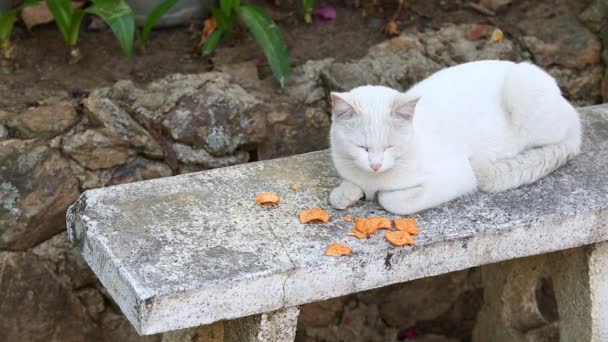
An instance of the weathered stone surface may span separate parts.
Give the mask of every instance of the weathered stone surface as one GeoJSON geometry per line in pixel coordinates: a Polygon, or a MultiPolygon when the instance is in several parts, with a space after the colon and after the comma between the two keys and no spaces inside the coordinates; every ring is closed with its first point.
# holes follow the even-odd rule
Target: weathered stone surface
{"type": "Polygon", "coordinates": [[[224,322],[217,322],[213,324],[201,326],[194,328],[185,329],[164,333],[162,336],[162,342],[227,342],[224,337],[224,322]]]}
{"type": "Polygon", "coordinates": [[[105,309],[105,305],[103,297],[97,289],[93,288],[86,288],[77,290],[75,294],[86,309],[89,316],[95,321],[99,321],[102,313],[105,309]]]}
{"type": "Polygon", "coordinates": [[[110,172],[108,172],[110,178],[106,185],[111,185],[134,182],[139,181],[158,178],[172,176],[172,171],[166,164],[159,162],[148,160],[141,157],[133,159],[126,163],[117,167],[110,172]]]}
{"type": "Polygon", "coordinates": [[[481,0],[480,3],[483,6],[493,11],[496,11],[506,6],[511,3],[511,0],[481,0]]]}
{"type": "Polygon", "coordinates": [[[522,32],[522,41],[533,54],[535,62],[546,67],[555,64],[570,68],[581,69],[586,66],[599,63],[600,59],[601,42],[577,20],[577,12],[573,12],[566,1],[558,1],[557,3],[547,2],[531,2],[525,12],[525,18],[518,18],[516,24],[522,32]]]}
{"type": "MultiPolygon", "coordinates": [[[[328,88],[332,90],[344,91],[361,85],[374,84],[383,85],[402,90],[406,89],[442,68],[470,61],[486,59],[520,60],[522,55],[518,48],[508,39],[493,43],[488,43],[486,39],[473,41],[467,39],[466,32],[470,29],[470,25],[451,25],[434,32],[425,32],[405,33],[395,38],[371,47],[367,56],[358,61],[349,63],[336,63],[325,69],[321,74],[328,88]]],[[[489,27],[490,32],[495,28],[489,27]]]]}
{"type": "Polygon", "coordinates": [[[2,333],[2,340],[7,342],[34,341],[90,341],[98,339],[96,327],[88,315],[85,308],[78,299],[52,272],[45,268],[36,256],[20,252],[0,252],[0,317],[0,329],[2,333]]]}
{"type": "MultiPolygon", "coordinates": [[[[160,342],[162,337],[160,335],[144,336],[140,336],[125,317],[121,313],[108,312],[103,315],[101,322],[101,332],[103,337],[103,341],[108,342],[160,342]]],[[[188,342],[215,342],[213,341],[208,341],[204,340],[200,341],[193,340],[188,342]]]]}
{"type": "Polygon", "coordinates": [[[0,141],[0,249],[9,249],[16,250],[28,248],[54,235],[64,229],[66,208],[79,196],[78,182],[72,173],[67,162],[58,151],[49,148],[41,140],[13,140],[0,141]]]}
{"type": "Polygon", "coordinates": [[[582,112],[585,135],[582,154],[566,166],[532,185],[497,194],[479,193],[459,199],[434,209],[414,215],[421,229],[415,247],[397,248],[388,245],[381,234],[360,241],[346,235],[353,225],[341,219],[345,213],[355,216],[388,215],[374,203],[363,202],[345,211],[331,210],[327,194],[339,181],[326,151],[257,163],[253,163],[199,173],[87,191],[68,211],[70,238],[77,243],[87,261],[126,315],[139,331],[148,334],[193,326],[265,312],[480,265],[559,250],[608,240],[608,203],[605,195],[608,190],[608,110],[604,107],[593,107],[582,112]],[[332,219],[325,225],[302,226],[296,217],[300,210],[320,206],[330,212],[332,219]],[[280,207],[263,209],[255,204],[254,196],[261,191],[276,192],[282,199],[280,207]],[[353,254],[343,258],[330,258],[323,255],[330,242],[345,242],[353,248],[353,254]],[[298,184],[298,192],[290,191],[290,184],[298,184]]]}
{"type": "Polygon", "coordinates": [[[83,101],[85,110],[93,123],[102,127],[129,142],[132,148],[151,158],[162,158],[164,155],[161,147],[147,131],[142,127],[123,109],[117,104],[110,99],[101,96],[96,93],[94,93],[83,101]]]}
{"type": "Polygon", "coordinates": [[[543,276],[546,272],[545,267],[547,255],[507,261],[502,263],[483,266],[482,271],[484,286],[484,305],[478,316],[473,335],[473,340],[479,342],[491,340],[496,342],[541,341],[542,336],[541,331],[553,333],[551,329],[547,327],[557,320],[556,315],[544,315],[540,308],[537,293],[543,276]],[[534,336],[528,336],[532,331],[534,336]]]}
{"type": "Polygon", "coordinates": [[[224,167],[244,163],[249,160],[249,154],[244,151],[236,151],[234,154],[222,157],[215,157],[210,154],[204,149],[193,149],[191,146],[177,143],[173,144],[173,149],[179,161],[186,164],[199,164],[206,168],[213,168],[224,167]]]}
{"type": "Polygon", "coordinates": [[[548,73],[555,77],[562,91],[571,101],[582,104],[590,104],[601,100],[602,94],[602,89],[603,67],[600,65],[593,65],[580,70],[564,68],[559,66],[555,66],[547,68],[548,73]]]}
{"type": "Polygon", "coordinates": [[[53,103],[39,106],[40,107],[31,108],[22,113],[10,116],[5,122],[7,126],[15,130],[20,138],[36,138],[49,139],[64,132],[76,124],[79,119],[78,115],[70,101],[58,101],[53,103]]]}
{"type": "Polygon", "coordinates": [[[267,120],[271,123],[268,138],[258,145],[258,158],[261,160],[320,150],[329,147],[329,129],[331,124],[329,110],[322,107],[306,106],[302,106],[292,111],[288,110],[293,107],[275,107],[275,111],[272,111],[267,114],[267,120]]]}
{"type": "Polygon", "coordinates": [[[295,337],[296,333],[297,320],[299,312],[299,307],[288,307],[275,311],[229,321],[224,323],[224,333],[226,342],[263,342],[286,341],[293,341],[295,337]]]}
{"type": "Polygon", "coordinates": [[[182,97],[177,104],[165,117],[163,121],[163,126],[175,140],[200,147],[204,147],[208,152],[215,156],[221,156],[233,153],[237,148],[243,145],[259,142],[265,134],[265,121],[262,113],[250,111],[259,101],[239,86],[228,82],[224,78],[219,78],[204,85],[196,95],[182,97]]]}
{"type": "Polygon", "coordinates": [[[608,258],[608,243],[604,242],[591,246],[569,250],[553,254],[551,262],[555,292],[557,298],[560,321],[560,336],[562,341],[574,340],[584,342],[596,342],[608,340],[608,320],[606,316],[608,312],[608,266],[606,262],[608,258]]]}
{"type": "MultiPolygon", "coordinates": [[[[369,293],[366,297],[373,296],[371,299],[379,304],[380,315],[384,321],[390,326],[397,327],[404,327],[413,326],[417,321],[430,320],[435,319],[445,312],[451,307],[458,296],[469,288],[466,283],[468,271],[461,271],[435,277],[421,279],[387,288],[381,291],[369,293]]],[[[361,300],[367,300],[365,297],[361,300]]]]}
{"type": "Polygon", "coordinates": [[[59,278],[63,284],[67,284],[73,289],[77,289],[89,285],[94,284],[96,280],[95,276],[84,260],[77,247],[70,242],[67,237],[66,232],[62,232],[30,249],[31,253],[37,256],[47,269],[53,271],[57,278],[59,278]]]}
{"type": "Polygon", "coordinates": [[[326,58],[326,59],[315,61],[308,61],[304,64],[293,69],[286,91],[291,97],[304,104],[311,104],[317,101],[325,99],[325,93],[320,75],[322,69],[326,68],[334,62],[334,58],[326,58]]]}
{"type": "Polygon", "coordinates": [[[81,133],[70,134],[63,137],[62,142],[62,148],[63,152],[70,156],[83,166],[89,169],[94,170],[109,168],[122,164],[130,157],[135,155],[135,151],[129,149],[129,143],[109,130],[104,128],[98,129],[89,129],[81,133]]]}
{"type": "Polygon", "coordinates": [[[310,303],[302,306],[300,310],[299,320],[299,324],[306,327],[326,327],[337,323],[337,321],[344,308],[345,298],[341,297],[337,298],[331,299],[325,301],[310,303]]]}
{"type": "Polygon", "coordinates": [[[0,140],[2,140],[8,138],[9,134],[8,130],[5,125],[0,124],[0,140]]]}
{"type": "Polygon", "coordinates": [[[578,18],[588,29],[595,33],[600,32],[603,20],[606,20],[606,16],[607,4],[605,0],[592,0],[586,9],[579,14],[578,18]]]}

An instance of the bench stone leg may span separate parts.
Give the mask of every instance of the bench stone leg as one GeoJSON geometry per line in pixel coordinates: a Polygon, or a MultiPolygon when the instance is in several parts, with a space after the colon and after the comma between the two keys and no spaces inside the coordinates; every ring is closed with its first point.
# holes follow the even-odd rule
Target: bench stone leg
{"type": "Polygon", "coordinates": [[[553,278],[560,319],[560,341],[567,341],[594,342],[608,341],[608,242],[605,242],[585,247],[556,253],[552,265],[553,278]]]}
{"type": "Polygon", "coordinates": [[[484,290],[484,305],[478,315],[473,334],[473,341],[478,342],[490,341],[497,342],[512,342],[555,341],[559,332],[554,318],[541,311],[539,307],[539,296],[537,295],[541,280],[544,276],[547,259],[546,254],[527,258],[519,259],[483,266],[481,267],[484,290]]]}
{"type": "Polygon", "coordinates": [[[211,325],[165,333],[161,342],[293,342],[296,334],[297,320],[299,313],[299,308],[295,307],[291,307],[271,312],[237,319],[223,322],[217,322],[211,325]]]}

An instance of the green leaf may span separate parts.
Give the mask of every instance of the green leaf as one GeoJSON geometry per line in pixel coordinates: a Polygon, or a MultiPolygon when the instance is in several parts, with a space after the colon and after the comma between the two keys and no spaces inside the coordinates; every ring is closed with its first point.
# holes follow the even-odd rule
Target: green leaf
{"type": "Polygon", "coordinates": [[[74,13],[74,9],[71,0],[46,0],[47,5],[64,39],[67,44],[71,45],[72,37],[74,36],[78,37],[78,34],[71,31],[74,29],[73,21],[74,13]]]}
{"type": "Polygon", "coordinates": [[[87,8],[85,12],[98,16],[111,28],[121,47],[126,56],[131,57],[133,48],[133,44],[135,32],[135,25],[134,16],[132,10],[124,0],[94,0],[93,5],[87,8]]]}
{"type": "Polygon", "coordinates": [[[8,40],[13,29],[17,14],[17,9],[11,9],[0,14],[0,44],[2,44],[8,40]]]}
{"type": "Polygon", "coordinates": [[[165,0],[152,10],[147,17],[141,32],[140,40],[144,45],[148,41],[150,33],[153,27],[160,18],[172,7],[176,4],[177,0],[165,0]]]}
{"type": "Polygon", "coordinates": [[[314,0],[303,0],[303,4],[304,18],[306,23],[310,23],[312,22],[312,18],[311,17],[314,4],[314,0]]]}
{"type": "Polygon", "coordinates": [[[230,0],[219,0],[221,10],[225,16],[230,16],[232,7],[232,1],[230,0]]]}
{"type": "Polygon", "coordinates": [[[261,9],[252,5],[243,5],[236,9],[236,13],[241,20],[248,28],[262,49],[270,65],[274,75],[279,81],[283,88],[290,76],[290,65],[288,56],[287,47],[283,39],[280,31],[270,17],[261,9]]]}
{"type": "Polygon", "coordinates": [[[78,39],[81,23],[85,13],[83,10],[79,9],[74,9],[73,15],[72,16],[72,20],[71,24],[69,28],[69,33],[68,44],[71,46],[75,46],[78,40],[78,39]]]}
{"type": "Polygon", "coordinates": [[[216,47],[221,37],[225,31],[221,29],[216,29],[208,38],[201,49],[201,54],[206,55],[212,52],[216,47]]]}
{"type": "Polygon", "coordinates": [[[211,10],[212,15],[216,20],[219,28],[223,30],[228,32],[232,31],[232,16],[226,16],[223,11],[222,11],[216,7],[212,7],[211,10]]]}

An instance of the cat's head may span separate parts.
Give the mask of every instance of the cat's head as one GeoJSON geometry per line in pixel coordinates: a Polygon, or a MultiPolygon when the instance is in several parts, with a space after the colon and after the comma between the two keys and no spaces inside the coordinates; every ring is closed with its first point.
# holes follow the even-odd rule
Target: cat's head
{"type": "Polygon", "coordinates": [[[412,122],[416,105],[419,99],[410,97],[390,88],[378,86],[363,86],[344,93],[331,92],[332,110],[332,124],[331,133],[332,153],[335,158],[339,158],[343,163],[371,173],[379,173],[387,171],[398,165],[406,162],[409,154],[413,135],[413,127],[412,122]]]}

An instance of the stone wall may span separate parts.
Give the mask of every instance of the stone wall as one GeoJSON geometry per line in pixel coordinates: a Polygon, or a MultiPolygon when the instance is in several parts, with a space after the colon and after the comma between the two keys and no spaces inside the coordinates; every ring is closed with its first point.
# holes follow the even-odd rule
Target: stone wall
{"type": "MultiPolygon", "coordinates": [[[[81,192],[88,189],[167,176],[283,156],[326,148],[330,118],[326,98],[329,90],[344,90],[359,85],[373,83],[404,89],[443,67],[479,59],[533,60],[548,68],[558,79],[566,95],[578,103],[596,103],[606,93],[601,86],[604,68],[600,62],[601,43],[593,32],[601,32],[592,14],[584,20],[589,29],[570,17],[559,22],[565,28],[557,35],[544,29],[544,25],[521,24],[522,39],[491,42],[487,39],[496,27],[479,25],[446,26],[436,31],[407,33],[370,48],[369,54],[360,60],[337,64],[331,59],[309,62],[295,69],[289,88],[278,90],[271,80],[258,80],[255,66],[249,64],[223,65],[219,71],[193,75],[172,75],[141,88],[123,80],[108,88],[98,89],[84,98],[55,98],[46,100],[21,113],[0,112],[0,329],[5,341],[161,341],[161,336],[138,337],[65,235],[65,211],[81,192]]],[[[453,339],[468,339],[482,295],[475,271],[465,271],[440,277],[422,280],[303,307],[298,339],[305,340],[365,337],[369,341],[383,341],[399,333],[411,334],[416,332],[401,329],[416,325],[436,334],[449,329],[461,331],[453,339]]],[[[531,9],[531,16],[544,14],[542,8],[531,9]]]]}

